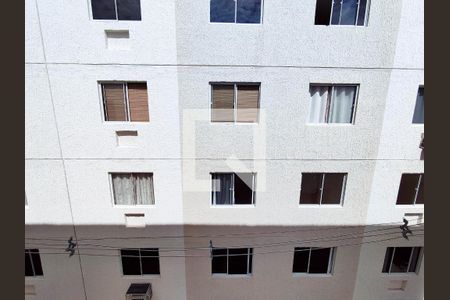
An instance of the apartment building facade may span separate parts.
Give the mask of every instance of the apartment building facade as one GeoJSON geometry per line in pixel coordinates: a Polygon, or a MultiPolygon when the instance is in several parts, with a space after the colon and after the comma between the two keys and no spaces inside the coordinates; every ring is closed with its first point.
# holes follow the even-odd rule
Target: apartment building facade
{"type": "Polygon", "coordinates": [[[106,0],[68,1],[26,0],[25,219],[26,299],[124,299],[132,284],[151,284],[151,300],[216,299],[423,299],[424,254],[423,243],[424,202],[423,117],[424,94],[423,1],[227,0],[106,0]],[[411,233],[404,239],[400,227],[405,216],[410,222],[411,233]],[[77,243],[71,256],[69,237],[77,243]]]}

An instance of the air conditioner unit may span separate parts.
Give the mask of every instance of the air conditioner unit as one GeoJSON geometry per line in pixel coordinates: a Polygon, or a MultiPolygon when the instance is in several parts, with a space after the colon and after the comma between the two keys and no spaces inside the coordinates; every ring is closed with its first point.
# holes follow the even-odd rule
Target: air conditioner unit
{"type": "Polygon", "coordinates": [[[151,284],[149,283],[132,283],[128,289],[126,293],[126,300],[151,300],[152,296],[152,291],[151,284]]]}

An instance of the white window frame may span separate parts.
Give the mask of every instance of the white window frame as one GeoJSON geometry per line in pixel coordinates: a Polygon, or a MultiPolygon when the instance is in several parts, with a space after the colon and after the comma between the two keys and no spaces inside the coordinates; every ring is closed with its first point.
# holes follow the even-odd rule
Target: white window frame
{"type": "MultiPolygon", "coordinates": [[[[123,123],[127,124],[132,123],[140,123],[144,124],[146,123],[150,123],[150,117],[148,121],[132,121],[131,118],[130,106],[129,105],[128,84],[133,83],[137,83],[141,84],[145,83],[147,87],[147,100],[148,98],[148,81],[98,81],[98,85],[100,96],[102,111],[101,110],[102,117],[102,121],[107,124],[111,123],[112,124],[118,124],[123,123]],[[114,121],[108,120],[107,110],[106,103],[106,99],[103,86],[105,84],[122,84],[123,88],[124,98],[124,103],[126,111],[126,116],[127,120],[121,121],[114,121]]],[[[150,112],[149,104],[147,101],[148,115],[150,112]]]]}
{"type": "Polygon", "coordinates": [[[93,15],[92,4],[92,0],[89,0],[89,9],[88,7],[89,12],[89,16],[92,21],[101,22],[130,22],[143,21],[143,11],[142,0],[138,1],[140,2],[140,9],[141,19],[139,20],[119,20],[118,17],[117,0],[114,0],[115,10],[115,19],[95,19],[93,15]]]}
{"type": "MultiPolygon", "coordinates": [[[[402,247],[392,247],[393,251],[391,259],[389,263],[389,267],[388,272],[383,272],[383,274],[395,275],[408,274],[413,273],[418,274],[423,252],[423,247],[421,246],[413,246],[411,251],[408,263],[407,271],[405,272],[395,272],[393,273],[391,272],[392,268],[392,264],[395,254],[396,249],[399,248],[404,248],[402,247]],[[415,268],[415,271],[410,272],[408,271],[410,267],[412,260],[412,258],[415,248],[420,248],[417,261],[417,264],[415,268]]],[[[386,248],[386,251],[388,251],[388,248],[386,248]]]]}
{"type": "MultiPolygon", "coordinates": [[[[156,205],[155,183],[155,179],[154,174],[153,172],[125,172],[119,171],[117,172],[109,172],[108,174],[110,186],[111,195],[112,199],[112,205],[113,207],[122,208],[128,208],[143,207],[148,208],[155,207],[156,205]],[[115,174],[129,174],[133,177],[133,174],[151,174],[153,182],[153,189],[154,203],[152,204],[132,204],[134,205],[126,204],[122,205],[120,204],[116,204],[116,201],[114,192],[113,175],[115,174]]],[[[134,189],[135,190],[136,189],[135,184],[133,181],[134,189]]]]}
{"type": "Polygon", "coordinates": [[[368,21],[370,5],[371,5],[371,0],[367,0],[366,4],[364,20],[364,24],[362,25],[357,25],[359,15],[360,5],[360,0],[358,0],[355,20],[355,24],[351,25],[347,24],[343,25],[341,25],[342,9],[343,5],[342,4],[343,0],[332,0],[331,10],[330,14],[329,25],[332,26],[351,26],[364,27],[368,26],[368,21]],[[333,13],[334,7],[336,1],[340,1],[341,5],[339,13],[339,24],[332,24],[333,13]]]}
{"type": "MultiPolygon", "coordinates": [[[[261,0],[261,4],[260,19],[259,23],[238,23],[237,20],[237,2],[240,0],[233,0],[235,3],[234,8],[235,6],[234,12],[235,10],[234,21],[235,22],[212,22],[211,19],[211,9],[209,12],[209,19],[208,17],[209,24],[229,24],[248,25],[259,25],[263,24],[263,20],[264,4],[264,0],[261,0]]],[[[210,2],[210,8],[211,6],[211,0],[210,2]]]]}
{"type": "Polygon", "coordinates": [[[260,119],[261,94],[261,82],[209,82],[210,86],[210,124],[224,124],[247,125],[254,125],[259,123],[260,119]],[[256,122],[241,122],[237,121],[237,92],[237,85],[247,85],[258,86],[258,97],[257,118],[256,122]],[[234,89],[233,102],[233,121],[213,121],[213,100],[214,92],[213,85],[233,85],[234,89]]]}
{"type": "Polygon", "coordinates": [[[348,173],[342,172],[331,172],[321,173],[307,172],[303,172],[302,175],[302,181],[303,179],[303,174],[320,174],[322,175],[320,191],[320,200],[318,204],[309,204],[311,203],[305,204],[300,202],[301,198],[301,193],[302,189],[301,186],[302,182],[301,181],[300,188],[300,196],[299,205],[303,207],[304,206],[317,206],[332,207],[343,206],[344,199],[345,195],[347,181],[348,173]],[[344,178],[343,178],[341,190],[340,202],[336,204],[322,204],[324,186],[325,178],[325,174],[336,173],[344,174],[344,178]]]}
{"type": "Polygon", "coordinates": [[[211,186],[211,202],[210,202],[212,207],[232,207],[230,206],[236,207],[255,206],[256,192],[256,172],[210,172],[211,186]],[[235,179],[236,173],[252,174],[252,197],[251,204],[235,204],[235,179]],[[214,194],[215,193],[214,189],[215,187],[213,177],[214,174],[228,175],[232,176],[231,180],[232,186],[230,190],[232,191],[232,195],[231,204],[216,204],[216,200],[214,194]]]}
{"type": "MultiPolygon", "coordinates": [[[[30,248],[26,248],[28,249],[25,249],[26,254],[28,255],[31,262],[31,264],[33,275],[27,276],[24,277],[27,278],[40,278],[44,277],[44,275],[42,259],[41,260],[41,266],[43,275],[36,275],[36,273],[33,258],[31,254],[32,254],[30,250],[33,250],[30,248]]],[[[39,255],[40,258],[40,254],[39,249],[36,250],[38,250],[37,254],[39,255]]],[[[34,247],[33,249],[35,249],[34,247]]],[[[35,252],[34,254],[36,254],[35,252]]]]}
{"type": "MultiPolygon", "coordinates": [[[[338,126],[353,125],[355,124],[355,120],[358,100],[359,96],[360,84],[342,83],[310,83],[310,87],[328,87],[329,91],[328,94],[327,103],[325,113],[325,122],[319,123],[321,122],[311,122],[308,120],[308,125],[323,125],[325,124],[329,126],[332,125],[338,126]],[[354,87],[356,88],[352,106],[351,122],[345,123],[339,123],[329,122],[332,103],[334,101],[335,93],[335,87],[354,87]]],[[[311,115],[312,103],[312,98],[310,93],[310,103],[309,112],[311,115]]]]}
{"type": "Polygon", "coordinates": [[[423,202],[418,204],[416,203],[418,195],[421,182],[424,175],[424,173],[402,173],[402,175],[400,179],[399,190],[400,188],[401,180],[404,174],[405,175],[419,175],[416,186],[414,189],[415,192],[414,199],[413,203],[405,204],[397,204],[396,202],[396,206],[403,207],[410,205],[419,206],[424,206],[423,202]]]}
{"type": "Polygon", "coordinates": [[[122,276],[128,278],[135,276],[140,277],[160,277],[161,273],[160,251],[159,248],[153,248],[149,247],[151,248],[122,248],[118,250],[118,255],[120,260],[121,272],[122,276]],[[140,275],[135,274],[133,275],[125,275],[123,271],[123,264],[121,250],[138,250],[139,252],[140,274],[141,273],[140,275]],[[160,274],[143,274],[142,265],[142,260],[141,249],[156,249],[158,252],[159,273],[160,274]]]}
{"type": "MultiPolygon", "coordinates": [[[[243,249],[241,248],[225,248],[217,247],[212,249],[217,250],[226,250],[226,255],[219,255],[222,256],[226,256],[226,264],[227,268],[226,273],[212,273],[212,276],[218,276],[216,277],[225,276],[237,276],[235,277],[243,276],[245,277],[252,276],[253,271],[252,267],[252,272],[250,272],[250,257],[251,255],[253,259],[253,248],[244,248],[247,249],[247,255],[246,253],[247,259],[247,273],[245,274],[229,274],[229,257],[232,256],[243,256],[244,254],[237,255],[231,254],[229,254],[229,250],[232,249],[243,249]]],[[[219,257],[217,256],[212,256],[211,259],[211,266],[212,268],[213,257],[219,257]]],[[[253,260],[252,258],[252,262],[253,264],[253,260]]]]}
{"type": "MultiPolygon", "coordinates": [[[[307,268],[306,272],[293,272],[294,275],[311,276],[328,276],[333,275],[336,247],[306,247],[310,249],[306,250],[306,249],[296,251],[294,247],[294,257],[296,252],[304,252],[302,251],[308,252],[308,261],[307,268]],[[325,273],[309,273],[310,264],[311,252],[312,250],[320,248],[319,249],[329,248],[330,250],[329,256],[328,259],[327,272],[325,273]]],[[[294,263],[294,258],[293,260],[294,263]]]]}

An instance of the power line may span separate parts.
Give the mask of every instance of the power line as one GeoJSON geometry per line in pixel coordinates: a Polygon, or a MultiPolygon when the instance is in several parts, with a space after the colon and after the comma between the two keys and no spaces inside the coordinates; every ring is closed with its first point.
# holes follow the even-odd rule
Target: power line
{"type": "MultiPolygon", "coordinates": [[[[153,258],[157,257],[160,258],[174,258],[205,257],[210,257],[210,254],[204,255],[168,255],[148,256],[142,255],[138,256],[132,255],[106,254],[95,254],[81,253],[79,252],[73,255],[83,256],[102,257],[130,257],[153,258]]],[[[326,249],[330,248],[359,246],[361,245],[375,243],[380,243],[393,240],[403,239],[403,237],[395,237],[391,238],[383,239],[379,240],[367,241],[359,243],[336,245],[329,247],[311,247],[315,250],[326,249]]],[[[252,253],[252,255],[274,254],[283,253],[291,253],[305,251],[309,251],[309,249],[303,249],[299,250],[292,250],[278,251],[256,252],[252,253]]],[[[40,252],[40,254],[45,255],[67,255],[66,253],[50,252],[40,252]]],[[[213,257],[238,256],[248,255],[246,254],[230,254],[226,255],[213,255],[213,257]]],[[[414,236],[422,236],[425,234],[417,234],[414,236]]],[[[221,248],[215,248],[218,249],[223,249],[221,248]]]]}
{"type": "MultiPolygon", "coordinates": [[[[291,240],[274,243],[264,244],[242,245],[238,245],[230,246],[227,248],[264,248],[288,245],[295,244],[307,244],[315,242],[337,242],[345,240],[358,239],[362,239],[372,237],[383,236],[387,236],[402,233],[395,228],[391,228],[387,230],[397,230],[393,232],[385,232],[366,235],[368,232],[361,234],[348,234],[344,235],[323,237],[315,239],[303,240],[291,240]],[[342,237],[347,236],[346,239],[342,237]]],[[[98,250],[102,249],[108,251],[119,250],[123,249],[132,250],[136,250],[141,248],[130,248],[125,246],[121,247],[117,246],[92,244],[79,244],[79,248],[83,250],[98,250]],[[95,247],[88,247],[93,246],[95,247]]],[[[158,248],[159,250],[167,252],[177,252],[195,250],[209,250],[211,247],[192,247],[188,248],[158,248]]],[[[37,243],[28,243],[28,246],[32,247],[34,246],[38,247],[45,246],[40,249],[60,249],[57,244],[37,243]],[[52,247],[50,248],[44,248],[46,247],[52,247]]],[[[419,229],[413,232],[423,232],[423,229],[419,229]]],[[[378,230],[374,230],[371,232],[380,231],[378,230]]]]}
{"type": "MultiPolygon", "coordinates": [[[[181,238],[179,239],[194,238],[209,238],[226,237],[235,238],[248,237],[252,235],[262,236],[268,234],[279,234],[299,232],[313,232],[326,230],[341,229],[359,228],[371,226],[396,225],[400,225],[404,222],[387,222],[385,223],[381,223],[365,225],[355,225],[343,227],[341,226],[333,226],[321,228],[314,228],[310,229],[304,228],[291,230],[281,231],[265,232],[243,233],[218,234],[210,235],[180,235],[158,236],[139,236],[117,237],[86,238],[82,238],[77,240],[77,242],[85,241],[108,240],[119,240],[142,239],[174,239],[181,238]]],[[[24,239],[33,240],[62,241],[66,241],[68,237],[63,237],[59,238],[55,237],[45,238],[26,238],[24,239]]],[[[416,221],[420,220],[420,218],[409,220],[412,221],[416,221]]]]}

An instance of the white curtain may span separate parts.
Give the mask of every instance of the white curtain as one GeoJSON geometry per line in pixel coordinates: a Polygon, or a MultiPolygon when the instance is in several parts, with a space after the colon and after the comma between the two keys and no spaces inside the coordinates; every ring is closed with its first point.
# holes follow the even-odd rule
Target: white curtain
{"type": "Polygon", "coordinates": [[[136,191],[136,204],[139,205],[145,205],[154,204],[153,178],[152,174],[134,174],[135,179],[136,191]]]}
{"type": "Polygon", "coordinates": [[[329,86],[311,86],[310,90],[311,98],[310,118],[309,121],[311,123],[325,123],[326,119],[326,112],[327,104],[329,93],[329,86]]]}
{"type": "Polygon", "coordinates": [[[355,98],[356,88],[355,86],[335,86],[334,88],[333,95],[331,103],[329,123],[352,123],[353,103],[355,98]]]}
{"type": "Polygon", "coordinates": [[[134,191],[133,182],[131,174],[112,174],[114,198],[115,204],[120,205],[134,205],[134,191]]]}
{"type": "Polygon", "coordinates": [[[213,204],[218,205],[232,205],[232,174],[216,174],[212,174],[213,188],[213,204]]]}
{"type": "Polygon", "coordinates": [[[115,204],[120,205],[145,205],[154,204],[153,175],[145,173],[139,174],[132,173],[134,174],[112,174],[113,186],[114,198],[115,204]]]}

